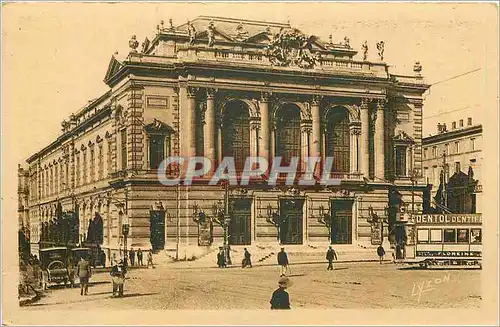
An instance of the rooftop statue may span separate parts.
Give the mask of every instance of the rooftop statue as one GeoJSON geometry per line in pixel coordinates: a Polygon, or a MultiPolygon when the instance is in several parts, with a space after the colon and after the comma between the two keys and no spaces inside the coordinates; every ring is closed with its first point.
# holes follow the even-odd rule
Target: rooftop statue
{"type": "Polygon", "coordinates": [[[365,41],[362,45],[363,57],[363,61],[366,61],[367,59],[368,51],[368,47],[366,39],[365,41]]]}
{"type": "Polygon", "coordinates": [[[189,20],[188,20],[187,24],[189,39],[189,44],[192,45],[193,45],[196,38],[196,30],[195,28],[189,20]]]}

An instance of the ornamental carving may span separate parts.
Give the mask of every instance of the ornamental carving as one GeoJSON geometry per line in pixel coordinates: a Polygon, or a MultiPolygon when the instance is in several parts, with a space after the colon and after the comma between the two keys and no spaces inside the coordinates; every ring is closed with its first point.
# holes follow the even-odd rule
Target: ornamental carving
{"type": "Polygon", "coordinates": [[[312,54],[312,42],[317,38],[312,35],[308,37],[296,29],[288,28],[287,29],[281,28],[279,32],[272,39],[267,48],[267,54],[271,63],[276,66],[297,66],[301,68],[313,68],[316,64],[319,58],[319,53],[317,57],[312,54]]]}
{"type": "Polygon", "coordinates": [[[395,142],[402,143],[413,143],[414,141],[407,133],[402,130],[397,130],[393,139],[395,142]]]}
{"type": "Polygon", "coordinates": [[[144,128],[147,133],[154,134],[171,134],[175,132],[175,130],[171,127],[161,121],[154,118],[152,123],[148,124],[144,128]]]}
{"type": "Polygon", "coordinates": [[[192,45],[194,44],[196,37],[197,32],[195,28],[189,20],[188,19],[187,26],[189,38],[189,44],[192,45]]]}

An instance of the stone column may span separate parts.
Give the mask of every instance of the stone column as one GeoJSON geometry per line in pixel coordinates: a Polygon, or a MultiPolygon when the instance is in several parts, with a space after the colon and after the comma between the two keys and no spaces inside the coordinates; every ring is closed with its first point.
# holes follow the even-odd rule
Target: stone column
{"type": "Polygon", "coordinates": [[[379,100],[377,106],[377,117],[375,122],[374,145],[374,163],[375,165],[374,170],[375,176],[379,179],[385,179],[385,141],[384,110],[385,100],[379,100]]]}
{"type": "Polygon", "coordinates": [[[265,92],[261,92],[261,98],[259,102],[259,107],[261,118],[261,125],[260,132],[261,140],[259,144],[259,156],[260,156],[269,160],[270,152],[270,140],[269,117],[269,104],[268,106],[269,93],[265,92]]]}
{"type": "Polygon", "coordinates": [[[182,125],[181,132],[183,136],[182,141],[182,155],[187,157],[191,157],[196,155],[196,117],[195,111],[196,107],[196,93],[197,89],[190,87],[180,87],[181,109],[181,115],[182,125]]]}
{"type": "Polygon", "coordinates": [[[369,176],[369,115],[369,108],[368,103],[369,99],[363,98],[361,104],[360,108],[361,126],[361,133],[360,138],[361,142],[360,147],[360,173],[364,175],[367,179],[369,176]]]}
{"type": "Polygon", "coordinates": [[[312,131],[310,147],[310,155],[313,156],[321,157],[321,135],[320,112],[320,106],[321,96],[315,95],[314,94],[311,105],[312,127],[312,131]]]}
{"type": "Polygon", "coordinates": [[[358,143],[360,132],[360,130],[359,123],[353,123],[350,127],[350,145],[351,143],[350,154],[351,160],[350,173],[357,173],[359,172],[358,157],[358,143]]]}
{"type": "Polygon", "coordinates": [[[204,156],[209,159],[212,165],[210,170],[214,171],[216,158],[215,153],[215,90],[211,89],[207,89],[207,99],[205,115],[204,141],[204,156]]]}

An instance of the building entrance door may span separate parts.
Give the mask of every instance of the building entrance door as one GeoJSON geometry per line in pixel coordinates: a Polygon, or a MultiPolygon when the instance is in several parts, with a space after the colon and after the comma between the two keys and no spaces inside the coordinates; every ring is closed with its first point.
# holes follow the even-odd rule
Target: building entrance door
{"type": "Polygon", "coordinates": [[[352,212],[353,200],[331,200],[331,244],[352,244],[352,212]]]}
{"type": "Polygon", "coordinates": [[[280,219],[279,228],[280,244],[302,244],[303,240],[303,228],[302,224],[303,218],[303,211],[304,199],[296,198],[291,199],[280,199],[280,219]]]}
{"type": "Polygon", "coordinates": [[[229,245],[251,245],[251,206],[252,202],[251,199],[230,199],[230,208],[232,208],[231,215],[231,222],[229,226],[229,245]]]}
{"type": "Polygon", "coordinates": [[[165,211],[161,210],[150,210],[150,241],[152,246],[152,250],[155,251],[164,249],[165,243],[165,211]]]}

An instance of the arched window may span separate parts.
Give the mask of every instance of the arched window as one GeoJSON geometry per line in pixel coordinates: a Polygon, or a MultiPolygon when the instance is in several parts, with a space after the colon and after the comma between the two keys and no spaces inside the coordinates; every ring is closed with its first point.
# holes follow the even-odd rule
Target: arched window
{"type": "Polygon", "coordinates": [[[300,116],[300,110],[295,104],[286,104],[277,112],[276,119],[276,149],[275,154],[277,157],[282,156],[281,166],[289,165],[292,158],[295,157],[300,157],[301,143],[301,136],[300,125],[301,121],[300,116]]]}
{"type": "Polygon", "coordinates": [[[237,172],[242,172],[244,168],[246,158],[250,156],[250,135],[249,112],[248,106],[243,101],[234,101],[227,104],[224,113],[222,133],[223,147],[223,157],[234,157],[235,167],[237,172]]]}
{"type": "Polygon", "coordinates": [[[349,119],[347,112],[343,110],[330,110],[327,116],[326,145],[325,143],[327,157],[332,157],[333,161],[331,172],[337,172],[348,173],[350,170],[350,142],[349,119]]]}

